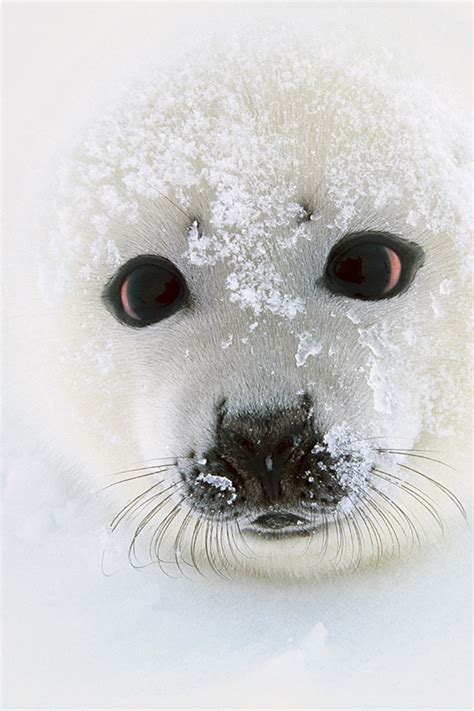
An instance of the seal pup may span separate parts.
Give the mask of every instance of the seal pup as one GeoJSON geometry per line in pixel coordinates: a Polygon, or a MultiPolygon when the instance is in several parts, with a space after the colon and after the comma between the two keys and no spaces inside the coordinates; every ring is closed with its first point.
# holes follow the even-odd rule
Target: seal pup
{"type": "Polygon", "coordinates": [[[206,57],[137,83],[119,106],[95,121],[63,167],[39,269],[40,294],[31,344],[40,374],[27,388],[37,410],[31,414],[78,479],[95,488],[106,486],[116,511],[110,529],[130,526],[130,559],[138,565],[150,558],[169,570],[304,577],[351,569],[408,551],[434,539],[464,516],[453,471],[439,467],[433,450],[444,435],[451,450],[458,443],[463,370],[458,360],[465,347],[466,273],[469,186],[464,134],[446,105],[370,63],[341,61],[336,52],[308,48],[256,49],[206,57]]]}

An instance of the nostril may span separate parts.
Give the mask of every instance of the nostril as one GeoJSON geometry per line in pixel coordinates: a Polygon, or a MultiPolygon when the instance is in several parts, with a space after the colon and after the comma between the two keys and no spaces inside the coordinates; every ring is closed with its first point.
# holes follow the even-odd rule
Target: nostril
{"type": "Polygon", "coordinates": [[[290,436],[286,436],[279,440],[273,449],[274,455],[280,456],[284,454],[288,454],[296,448],[301,440],[301,437],[293,435],[290,436]]]}
{"type": "Polygon", "coordinates": [[[234,441],[240,448],[253,455],[256,454],[256,446],[251,440],[247,438],[242,436],[237,436],[234,441]]]}
{"type": "Polygon", "coordinates": [[[293,442],[292,438],[288,437],[286,437],[281,440],[278,443],[274,448],[274,454],[275,454],[279,455],[284,453],[293,447],[293,442]]]}

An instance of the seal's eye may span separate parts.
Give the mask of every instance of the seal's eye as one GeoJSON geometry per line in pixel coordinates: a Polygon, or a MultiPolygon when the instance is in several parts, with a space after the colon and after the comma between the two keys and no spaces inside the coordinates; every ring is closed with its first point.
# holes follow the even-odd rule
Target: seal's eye
{"type": "Polygon", "coordinates": [[[350,234],[343,239],[331,250],[326,267],[326,284],[331,291],[357,299],[376,300],[392,297],[407,289],[423,259],[423,252],[418,245],[408,242],[388,233],[368,232],[350,234]]]}
{"type": "Polygon", "coordinates": [[[119,320],[131,326],[142,327],[158,322],[174,314],[187,301],[188,293],[184,278],[175,265],[166,258],[145,255],[131,260],[121,267],[104,291],[104,299],[115,315],[119,320]]]}

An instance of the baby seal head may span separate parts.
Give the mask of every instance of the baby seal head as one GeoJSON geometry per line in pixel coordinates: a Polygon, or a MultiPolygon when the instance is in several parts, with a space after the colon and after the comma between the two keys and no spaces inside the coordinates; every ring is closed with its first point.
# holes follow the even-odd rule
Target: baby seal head
{"type": "Polygon", "coordinates": [[[163,567],[288,576],[316,575],[379,560],[427,541],[463,511],[449,480],[418,465],[434,465],[425,447],[443,435],[454,438],[459,399],[452,351],[463,347],[457,325],[463,314],[462,266],[466,249],[466,169],[461,134],[444,111],[428,112],[410,88],[369,69],[348,67],[327,53],[287,50],[268,55],[259,51],[209,60],[142,83],[117,110],[98,122],[81,143],[63,176],[55,225],[41,275],[48,306],[43,308],[54,356],[43,359],[49,371],[42,412],[76,469],[98,483],[102,474],[115,473],[108,489],[120,503],[111,528],[131,524],[131,558],[139,560],[142,542],[163,567]]]}

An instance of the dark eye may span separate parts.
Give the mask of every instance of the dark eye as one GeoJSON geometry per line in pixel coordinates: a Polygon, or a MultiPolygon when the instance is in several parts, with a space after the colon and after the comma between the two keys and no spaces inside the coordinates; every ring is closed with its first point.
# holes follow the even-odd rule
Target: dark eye
{"type": "Polygon", "coordinates": [[[326,267],[326,283],[332,292],[358,299],[377,300],[392,297],[405,291],[412,281],[417,270],[423,264],[423,251],[419,246],[388,233],[370,232],[362,232],[349,235],[342,240],[331,250],[326,267]]]}
{"type": "Polygon", "coordinates": [[[131,260],[121,267],[106,288],[103,295],[106,302],[116,317],[122,322],[132,326],[143,327],[160,321],[174,314],[186,301],[188,297],[188,292],[184,278],[175,265],[167,259],[160,257],[144,255],[131,260]]]}

